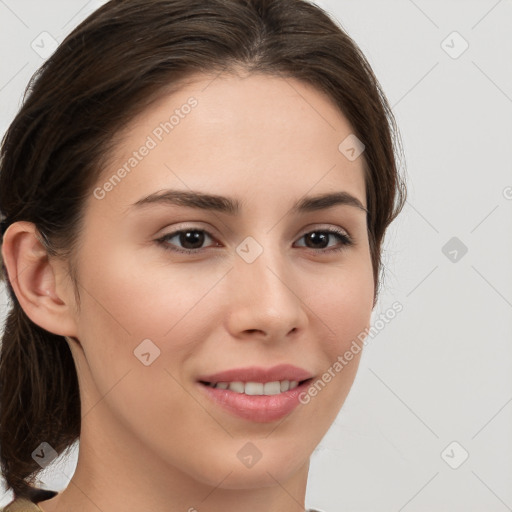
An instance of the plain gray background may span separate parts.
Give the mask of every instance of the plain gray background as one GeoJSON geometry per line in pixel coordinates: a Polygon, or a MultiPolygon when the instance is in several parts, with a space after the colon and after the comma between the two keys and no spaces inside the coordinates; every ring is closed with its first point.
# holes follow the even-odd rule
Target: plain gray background
{"type": "MultiPolygon", "coordinates": [[[[354,385],[335,423],[312,457],[307,504],[329,512],[348,511],[473,511],[500,512],[512,509],[512,30],[512,0],[393,0],[331,0],[317,3],[331,12],[366,54],[391,104],[400,129],[406,158],[409,199],[399,219],[390,227],[385,244],[386,277],[374,320],[398,300],[404,309],[374,337],[368,340],[354,385]]],[[[0,0],[0,134],[4,133],[18,109],[27,81],[44,60],[30,45],[44,31],[59,42],[103,1],[69,0],[53,1],[0,0]]],[[[40,480],[44,487],[61,491],[67,484],[76,464],[76,448],[69,460],[46,469],[40,480]]],[[[0,319],[4,319],[7,297],[0,292],[0,319]]],[[[12,497],[6,492],[0,504],[5,505],[12,497]]]]}

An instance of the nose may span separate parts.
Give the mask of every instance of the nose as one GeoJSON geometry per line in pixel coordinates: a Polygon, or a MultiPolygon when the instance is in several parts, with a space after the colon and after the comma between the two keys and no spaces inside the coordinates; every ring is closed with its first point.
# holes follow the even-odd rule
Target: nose
{"type": "Polygon", "coordinates": [[[305,327],[307,323],[306,305],[301,296],[296,272],[290,262],[282,255],[278,249],[274,250],[265,249],[251,264],[236,254],[234,266],[228,274],[229,284],[229,300],[227,318],[227,327],[234,338],[259,338],[270,341],[280,341],[293,334],[297,336],[305,327]]]}

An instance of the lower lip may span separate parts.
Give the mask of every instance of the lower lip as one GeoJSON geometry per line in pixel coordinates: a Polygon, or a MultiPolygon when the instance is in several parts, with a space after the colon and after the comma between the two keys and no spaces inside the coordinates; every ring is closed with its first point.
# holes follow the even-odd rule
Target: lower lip
{"type": "Polygon", "coordinates": [[[294,389],[274,395],[248,395],[228,390],[213,388],[198,382],[198,384],[210,399],[231,413],[239,417],[255,422],[268,422],[277,421],[293,411],[300,404],[299,395],[310,386],[311,378],[294,389]]]}

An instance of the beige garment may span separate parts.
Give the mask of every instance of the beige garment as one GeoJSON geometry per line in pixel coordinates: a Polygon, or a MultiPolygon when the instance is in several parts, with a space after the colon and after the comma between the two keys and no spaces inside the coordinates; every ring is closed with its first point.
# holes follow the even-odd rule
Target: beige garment
{"type": "Polygon", "coordinates": [[[34,503],[28,499],[19,497],[17,498],[0,510],[0,512],[42,512],[41,508],[35,503],[34,503]]]}

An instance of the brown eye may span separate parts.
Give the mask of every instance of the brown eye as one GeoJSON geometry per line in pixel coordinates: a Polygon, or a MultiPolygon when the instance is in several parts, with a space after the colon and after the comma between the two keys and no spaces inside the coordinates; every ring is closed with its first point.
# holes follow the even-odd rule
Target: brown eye
{"type": "Polygon", "coordinates": [[[194,253],[203,249],[202,246],[205,242],[205,238],[213,238],[213,236],[208,232],[202,229],[189,228],[191,229],[184,229],[167,234],[157,240],[165,249],[185,253],[194,253]],[[168,242],[176,237],[178,242],[183,248],[176,248],[174,243],[172,244],[168,242]]]}
{"type": "Polygon", "coordinates": [[[334,229],[323,229],[321,230],[317,230],[306,233],[303,237],[306,241],[306,247],[310,248],[316,251],[329,252],[342,250],[347,247],[353,245],[353,241],[345,232],[334,229]],[[329,243],[331,237],[336,237],[341,245],[339,247],[335,247],[328,249],[325,248],[329,243]]]}

